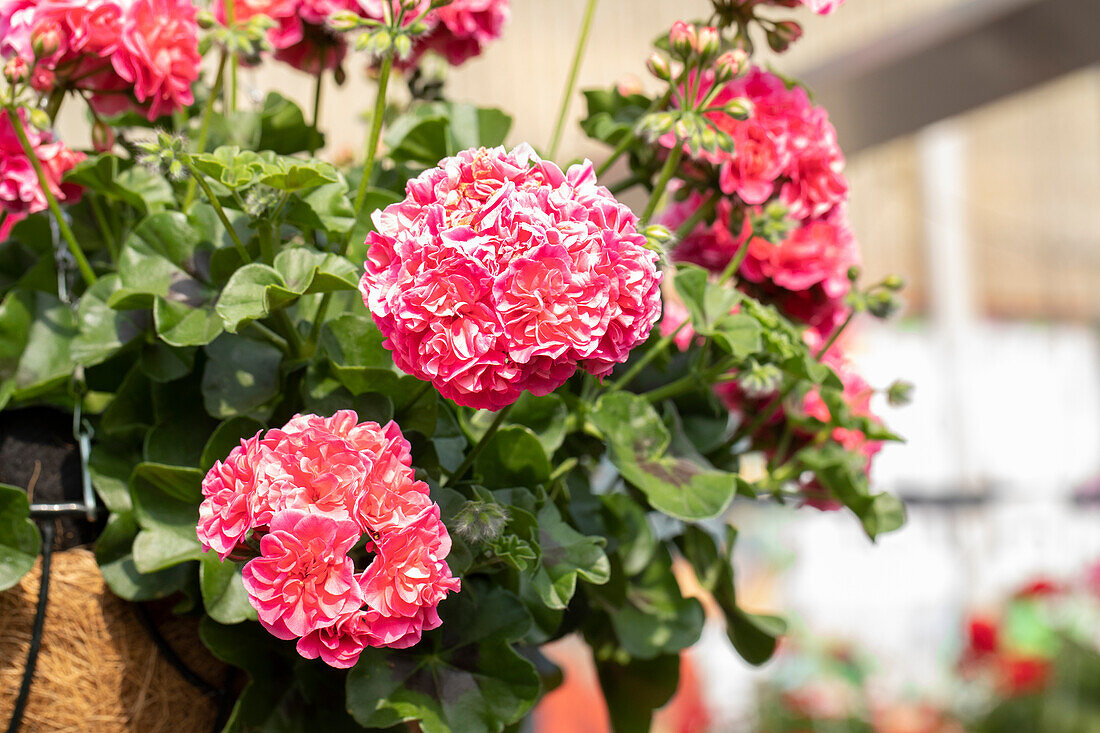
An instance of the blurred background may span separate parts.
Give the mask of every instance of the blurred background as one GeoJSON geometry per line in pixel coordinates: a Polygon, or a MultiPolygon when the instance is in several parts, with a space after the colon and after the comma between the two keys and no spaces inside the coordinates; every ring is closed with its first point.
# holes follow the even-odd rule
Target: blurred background
{"type": "MultiPolygon", "coordinates": [[[[850,355],[871,383],[882,388],[899,377],[917,385],[913,403],[904,408],[875,407],[907,444],[887,447],[875,463],[875,484],[908,500],[909,522],[872,546],[850,514],[736,505],[738,593],[752,610],[786,614],[795,630],[794,654],[753,670],[733,653],[720,627],[708,628],[685,668],[690,687],[676,701],[690,713],[663,722],[667,729],[754,730],[760,685],[827,677],[828,659],[856,656],[876,699],[954,705],[956,660],[968,642],[966,620],[1040,577],[1056,583],[1080,575],[1100,558],[1100,64],[1100,4],[1092,0],[849,0],[832,16],[780,10],[770,17],[795,17],[806,36],[782,57],[764,57],[776,70],[807,82],[831,114],[848,157],[852,218],[870,280],[895,272],[907,277],[908,310],[886,326],[866,321],[847,342],[850,355]],[[799,636],[830,650],[799,650],[799,636]]],[[[513,18],[504,38],[448,77],[446,95],[504,109],[516,117],[510,140],[545,147],[551,132],[586,0],[513,0],[513,18]]],[[[624,84],[654,87],[643,69],[651,42],[675,20],[707,18],[708,0],[601,0],[578,89],[624,84]]],[[[567,688],[550,699],[539,719],[540,731],[603,731],[593,673],[584,669],[580,648],[565,642],[555,656],[567,666],[567,688]]],[[[350,111],[367,109],[374,90],[360,69],[349,68],[345,89],[327,91],[321,118],[332,130],[326,156],[359,148],[366,126],[350,111]]],[[[274,87],[308,106],[313,79],[272,64],[245,76],[256,92],[274,87]]],[[[570,124],[560,158],[607,156],[570,124]]],[[[575,122],[585,111],[579,93],[570,109],[575,122]]],[[[844,692],[834,687],[824,698],[838,704],[844,692]]],[[[949,730],[910,726],[890,730],[949,730]]]]}

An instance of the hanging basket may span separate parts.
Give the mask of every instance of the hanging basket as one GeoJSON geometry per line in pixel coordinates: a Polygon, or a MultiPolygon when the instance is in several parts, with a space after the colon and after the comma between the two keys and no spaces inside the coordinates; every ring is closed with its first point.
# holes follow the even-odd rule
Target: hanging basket
{"type": "MultiPolygon", "coordinates": [[[[71,549],[53,554],[47,610],[39,657],[23,717],[22,731],[91,731],[109,733],[116,731],[172,732],[210,731],[218,714],[218,700],[186,681],[157,646],[137,615],[134,605],[114,597],[106,587],[91,550],[71,549]]],[[[23,677],[38,596],[41,559],[21,583],[0,595],[0,706],[0,722],[7,725],[23,677]]],[[[199,640],[196,620],[174,616],[169,609],[153,607],[150,612],[160,634],[188,667],[207,680],[221,682],[225,666],[211,656],[199,640]]]]}

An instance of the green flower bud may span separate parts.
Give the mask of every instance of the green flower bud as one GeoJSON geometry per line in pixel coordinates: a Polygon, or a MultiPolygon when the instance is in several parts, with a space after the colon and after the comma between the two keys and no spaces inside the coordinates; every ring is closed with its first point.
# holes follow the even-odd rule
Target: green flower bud
{"type": "Polygon", "coordinates": [[[653,76],[662,81],[669,81],[671,78],[671,71],[668,59],[658,52],[652,53],[647,61],[647,68],[653,76]]]}
{"type": "Polygon", "coordinates": [[[901,380],[897,380],[890,385],[886,392],[888,403],[892,406],[898,407],[910,404],[914,387],[912,383],[901,380]]]}
{"type": "Polygon", "coordinates": [[[500,536],[510,518],[509,513],[505,507],[494,502],[470,500],[465,503],[456,515],[453,521],[453,528],[456,534],[465,540],[472,543],[490,542],[500,536]]]}

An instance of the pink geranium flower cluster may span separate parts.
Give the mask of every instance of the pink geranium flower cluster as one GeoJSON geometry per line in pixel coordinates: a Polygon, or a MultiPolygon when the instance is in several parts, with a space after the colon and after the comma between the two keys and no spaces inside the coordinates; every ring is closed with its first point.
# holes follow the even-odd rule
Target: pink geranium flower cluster
{"type": "Polygon", "coordinates": [[[190,0],[0,0],[0,51],[7,56],[17,55],[33,66],[31,82],[39,91],[46,92],[59,88],[89,91],[92,103],[100,114],[114,114],[135,107],[152,120],[192,103],[191,83],[198,77],[200,62],[196,8],[190,0]]]}
{"type": "MultiPolygon", "coordinates": [[[[748,74],[723,86],[710,106],[723,107],[735,99],[747,99],[753,107],[749,118],[740,121],[723,112],[706,113],[734,142],[733,152],[703,153],[700,162],[715,165],[721,190],[731,198],[720,201],[713,224],[700,223],[678,246],[673,256],[720,272],[748,239],[748,251],[739,272],[744,287],[822,334],[828,334],[844,317],[843,299],[851,287],[846,273],[859,262],[859,253],[846,218],[848,185],[843,173],[844,160],[825,109],[813,106],[801,87],[788,88],[781,78],[755,67],[748,74]],[[766,216],[780,204],[791,229],[784,241],[774,242],[753,234],[752,219],[766,216]]],[[[662,222],[673,229],[688,219],[704,199],[695,193],[663,214],[662,222]]]]}
{"type": "MultiPolygon", "coordinates": [[[[326,24],[330,16],[339,11],[348,11],[364,14],[363,8],[357,0],[233,0],[234,22],[241,23],[261,14],[276,22],[268,32],[268,39],[274,50],[275,58],[308,73],[317,74],[324,70],[333,70],[339,67],[347,53],[347,46],[342,36],[329,29],[326,24]]],[[[225,4],[219,1],[215,6],[215,14],[220,22],[226,22],[225,4]]]]}
{"type": "Polygon", "coordinates": [[[842,5],[845,0],[740,0],[740,5],[749,8],[764,5],[769,5],[787,7],[794,7],[803,6],[815,13],[822,15],[826,15],[832,13],[842,5]]]}
{"type": "Polygon", "coordinates": [[[418,642],[422,632],[440,626],[437,605],[446,595],[461,588],[446,562],[452,542],[425,483],[414,479],[409,445],[396,424],[359,423],[355,412],[344,410],[329,418],[299,414],[283,427],[246,440],[210,469],[202,484],[203,495],[197,532],[202,545],[227,560],[254,555],[243,568],[244,587],[262,625],[280,639],[296,639],[299,653],[341,668],[351,667],[366,646],[408,647],[418,642]],[[366,569],[357,574],[354,561],[358,548],[375,556],[366,569]]]}
{"type": "MultiPolygon", "coordinates": [[[[13,226],[30,214],[45,210],[48,205],[31,160],[27,157],[20,143],[7,110],[0,110],[0,209],[4,214],[0,229],[0,240],[6,239],[13,226]]],[[[84,154],[70,149],[61,142],[54,140],[51,133],[39,130],[28,123],[26,111],[20,108],[18,113],[36,157],[41,165],[51,191],[59,202],[74,202],[80,199],[81,187],[61,182],[64,174],[85,158],[84,154]]]]}
{"type": "Polygon", "coordinates": [[[498,409],[514,402],[525,389],[542,396],[562,385],[579,367],[598,377],[606,376],[651,330],[660,313],[660,275],[655,266],[657,256],[636,229],[636,217],[597,182],[591,162],[574,165],[565,173],[524,144],[507,153],[503,148],[467,150],[408,182],[406,199],[374,214],[375,231],[368,236],[369,252],[359,289],[400,369],[431,383],[445,396],[469,407],[498,409]]]}
{"type": "MultiPolygon", "coordinates": [[[[431,51],[445,58],[450,65],[457,66],[481,54],[486,44],[501,37],[504,28],[510,16],[510,0],[454,0],[448,4],[428,12],[423,18],[428,27],[428,32],[415,43],[410,58],[400,63],[405,67],[410,68],[416,65],[424,54],[431,51]]],[[[361,0],[362,7],[367,17],[379,20],[384,20],[383,6],[385,2],[390,1],[395,8],[401,4],[393,0],[361,0]]],[[[411,21],[430,9],[431,0],[421,0],[412,11],[406,11],[406,17],[411,21]]]]}

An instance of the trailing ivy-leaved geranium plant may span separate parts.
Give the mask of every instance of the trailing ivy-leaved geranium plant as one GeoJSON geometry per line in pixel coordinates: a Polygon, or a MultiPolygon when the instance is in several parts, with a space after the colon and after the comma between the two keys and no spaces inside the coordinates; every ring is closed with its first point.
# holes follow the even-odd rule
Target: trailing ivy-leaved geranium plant
{"type": "MultiPolygon", "coordinates": [[[[413,721],[424,731],[499,731],[519,722],[560,678],[539,647],[571,633],[590,644],[616,730],[642,730],[677,686],[679,652],[698,640],[705,619],[700,602],[681,593],[672,566],[689,567],[725,614],[730,642],[753,665],[769,659],[784,622],[739,607],[731,561],[737,531],[724,520],[732,501],[761,499],[853,512],[871,538],[900,526],[905,512],[896,498],[869,488],[869,463],[890,434],[870,410],[873,390],[842,356],[842,332],[860,312],[884,318],[897,308],[899,278],[859,287],[859,254],[844,215],[848,191],[834,129],[799,84],[752,65],[753,41],[781,51],[802,33],[796,22],[772,17],[798,4],[825,14],[840,2],[715,0],[712,17],[663,32],[649,63],[658,91],[588,91],[584,131],[610,148],[606,162],[554,163],[596,1],[590,1],[554,140],[541,152],[524,142],[505,148],[511,119],[501,111],[453,101],[421,60],[432,53],[457,66],[501,34],[509,15],[508,0],[233,0],[197,6],[186,0],[0,1],[0,48],[6,57],[0,128],[0,406],[55,405],[74,412],[89,445],[83,464],[109,517],[95,548],[102,572],[114,593],[135,603],[174,596],[177,612],[201,616],[201,639],[216,656],[248,673],[226,730],[385,728],[413,721]],[[315,157],[325,144],[317,113],[323,88],[340,84],[351,61],[378,81],[361,158],[348,168],[315,157]],[[241,102],[239,67],[283,62],[317,76],[312,115],[273,90],[260,102],[241,102]],[[61,105],[80,105],[88,116],[94,151],[74,152],[52,129],[61,105]],[[629,188],[644,191],[645,208],[634,213],[614,197],[629,188]],[[386,104],[394,82],[408,85],[408,103],[386,104]]],[[[12,586],[32,565],[39,541],[21,489],[0,494],[0,587],[12,586]]]]}

